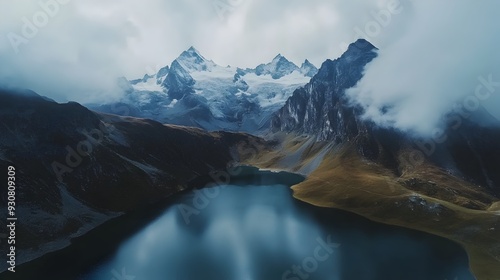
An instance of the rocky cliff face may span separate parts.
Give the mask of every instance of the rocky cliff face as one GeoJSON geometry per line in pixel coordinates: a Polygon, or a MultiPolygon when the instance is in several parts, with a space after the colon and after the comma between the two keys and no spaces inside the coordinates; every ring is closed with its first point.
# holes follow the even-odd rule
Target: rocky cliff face
{"type": "Polygon", "coordinates": [[[283,107],[277,113],[272,120],[271,127],[273,131],[291,131],[318,136],[318,140],[329,140],[339,143],[349,140],[356,136],[358,132],[366,130],[365,124],[359,120],[356,108],[350,107],[344,94],[346,90],[352,87],[361,79],[365,65],[376,57],[376,48],[365,40],[360,39],[349,46],[348,50],[338,59],[324,62],[319,71],[308,84],[296,90],[283,107]]]}
{"type": "Polygon", "coordinates": [[[316,67],[307,60],[299,67],[281,55],[276,56],[271,62],[259,65],[254,69],[243,69],[229,66],[225,67],[218,65],[202,56],[195,48],[192,47],[182,53],[168,66],[161,69],[155,74],[146,74],[143,78],[129,81],[124,78],[118,83],[125,93],[121,99],[108,104],[88,104],[88,107],[100,112],[151,119],[164,123],[188,126],[198,127],[211,131],[219,130],[258,133],[268,128],[270,118],[274,112],[280,108],[296,88],[309,82],[310,78],[317,73],[316,67]],[[119,110],[115,108],[126,106],[128,110],[119,110]]]}
{"type": "Polygon", "coordinates": [[[300,71],[300,68],[280,54],[278,54],[270,63],[266,64],[261,64],[256,67],[254,71],[256,75],[260,76],[263,75],[271,75],[273,79],[279,79],[285,76],[290,74],[295,71],[300,71]]]}
{"type": "MultiPolygon", "coordinates": [[[[419,139],[400,131],[379,127],[361,118],[362,110],[350,101],[345,94],[346,90],[356,85],[363,75],[364,67],[377,56],[376,48],[366,40],[360,39],[349,46],[348,50],[338,59],[324,62],[318,73],[312,78],[311,82],[296,90],[281,109],[272,117],[271,130],[275,132],[281,131],[296,134],[304,134],[315,138],[319,141],[325,141],[339,145],[354,144],[361,155],[365,158],[382,164],[396,174],[405,172],[404,162],[413,165],[421,164],[425,161],[445,170],[454,175],[472,182],[489,193],[500,197],[500,129],[481,127],[469,120],[460,120],[458,127],[449,127],[444,139],[419,139]]],[[[481,118],[494,118],[483,111],[481,118]]]]}
{"type": "Polygon", "coordinates": [[[174,60],[165,79],[162,84],[168,90],[169,94],[172,99],[180,99],[184,96],[190,94],[194,92],[193,87],[195,83],[194,79],[192,77],[187,70],[185,70],[177,60],[174,60]]]}
{"type": "Polygon", "coordinates": [[[306,59],[302,64],[300,68],[300,72],[307,76],[312,78],[316,73],[317,75],[318,70],[310,61],[306,59]]]}

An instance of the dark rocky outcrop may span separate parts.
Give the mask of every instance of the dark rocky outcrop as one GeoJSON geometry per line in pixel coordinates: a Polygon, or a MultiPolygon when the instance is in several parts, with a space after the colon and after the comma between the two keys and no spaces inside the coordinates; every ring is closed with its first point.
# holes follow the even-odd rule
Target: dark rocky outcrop
{"type": "MultiPolygon", "coordinates": [[[[446,132],[446,139],[420,139],[401,131],[380,127],[362,117],[363,111],[346,96],[346,90],[355,86],[362,77],[365,66],[377,56],[376,48],[366,40],[360,39],[349,46],[348,50],[338,59],[325,61],[319,71],[307,85],[296,90],[286,103],[272,118],[271,130],[275,132],[282,131],[297,134],[303,134],[316,137],[318,141],[328,141],[339,145],[354,144],[361,155],[365,158],[382,164],[397,174],[403,173],[402,161],[410,164],[420,164],[424,161],[429,162],[453,175],[463,178],[483,188],[487,192],[500,197],[500,129],[479,126],[470,119],[461,119],[452,123],[446,132]]],[[[483,111],[481,118],[494,118],[483,111]]]]}
{"type": "MultiPolygon", "coordinates": [[[[235,148],[246,143],[262,143],[260,139],[244,134],[219,132],[209,133],[199,129],[165,125],[155,121],[95,113],[77,103],[60,104],[42,97],[33,92],[1,89],[0,94],[0,170],[6,174],[7,167],[13,165],[16,169],[16,195],[18,203],[16,213],[23,220],[16,229],[19,242],[18,250],[34,249],[33,257],[22,253],[23,259],[18,260],[18,264],[49,250],[43,246],[50,242],[60,242],[50,246],[50,250],[61,248],[71,238],[82,234],[103,222],[121,213],[160,201],[175,193],[187,188],[192,180],[216,170],[223,170],[239,159],[235,148]]],[[[7,213],[7,188],[1,188],[2,213],[7,213]]],[[[5,229],[5,219],[1,219],[0,226],[5,229]]]]}

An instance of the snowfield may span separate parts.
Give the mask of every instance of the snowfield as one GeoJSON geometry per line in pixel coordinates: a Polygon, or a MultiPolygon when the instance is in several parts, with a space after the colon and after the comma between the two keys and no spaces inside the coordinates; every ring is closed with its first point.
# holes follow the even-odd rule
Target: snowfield
{"type": "MultiPolygon", "coordinates": [[[[306,60],[300,68],[281,55],[276,56],[269,64],[261,64],[254,69],[243,69],[229,66],[224,67],[204,58],[197,50],[192,47],[180,55],[171,65],[163,68],[155,75],[146,75],[141,79],[131,81],[125,87],[128,93],[118,102],[127,104],[133,109],[131,115],[136,117],[149,118],[165,123],[182,125],[195,126],[209,130],[218,130],[241,131],[252,133],[261,131],[268,123],[272,115],[282,107],[295,90],[309,82],[312,74],[317,72],[317,68],[306,60]]],[[[106,105],[91,109],[110,113],[106,105]]]]}

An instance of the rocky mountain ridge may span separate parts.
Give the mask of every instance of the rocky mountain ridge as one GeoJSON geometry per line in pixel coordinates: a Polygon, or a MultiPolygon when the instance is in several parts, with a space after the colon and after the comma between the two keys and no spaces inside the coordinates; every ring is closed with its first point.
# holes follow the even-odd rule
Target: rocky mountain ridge
{"type": "MultiPolygon", "coordinates": [[[[81,235],[98,225],[124,212],[155,203],[189,187],[193,180],[228,167],[239,160],[239,147],[265,142],[250,135],[224,132],[210,133],[198,129],[166,125],[150,120],[95,113],[75,102],[60,104],[29,91],[0,89],[0,168],[5,171],[9,165],[16,167],[17,201],[16,214],[23,219],[16,229],[18,241],[19,264],[49,251],[64,247],[72,237],[81,235]]],[[[2,201],[7,202],[7,187],[1,190],[2,201]]],[[[2,203],[2,213],[7,213],[6,203],[2,203]]],[[[0,225],[5,228],[5,219],[1,219],[0,225]]]]}
{"type": "MultiPolygon", "coordinates": [[[[403,131],[380,127],[362,117],[363,111],[346,95],[346,91],[354,86],[362,77],[365,66],[377,56],[377,48],[364,39],[360,39],[349,46],[348,50],[336,60],[327,60],[308,84],[296,90],[281,109],[273,117],[271,123],[271,131],[308,135],[317,139],[339,145],[354,143],[362,156],[370,160],[382,163],[396,174],[401,174],[406,171],[399,166],[402,161],[415,165],[428,161],[456,176],[466,179],[480,186],[489,192],[500,197],[500,129],[493,127],[483,127],[469,120],[461,120],[458,128],[448,127],[445,140],[416,137],[403,131]],[[408,156],[401,157],[402,151],[410,151],[408,156]]],[[[483,110],[481,119],[488,117],[492,119],[489,123],[494,123],[493,117],[483,110]]]]}
{"type": "Polygon", "coordinates": [[[108,104],[87,104],[88,107],[100,112],[153,119],[165,123],[197,127],[212,131],[216,130],[237,131],[256,133],[267,128],[271,114],[281,107],[294,90],[308,82],[310,78],[317,72],[317,68],[307,60],[299,67],[280,54],[275,57],[270,63],[258,65],[255,69],[243,69],[235,67],[222,67],[204,57],[193,46],[179,55],[170,65],[162,68],[155,74],[146,74],[143,78],[130,81],[120,79],[120,85],[125,93],[123,97],[116,102],[108,104]],[[113,110],[114,107],[122,107],[126,105],[127,110],[113,110]]]}

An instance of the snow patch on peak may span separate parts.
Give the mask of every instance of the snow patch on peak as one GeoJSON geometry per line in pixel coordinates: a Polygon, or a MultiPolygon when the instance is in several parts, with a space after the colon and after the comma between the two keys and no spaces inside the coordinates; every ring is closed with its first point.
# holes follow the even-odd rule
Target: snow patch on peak
{"type": "Polygon", "coordinates": [[[162,92],[165,90],[164,89],[161,84],[158,84],[157,80],[153,77],[155,76],[150,76],[146,75],[144,78],[138,81],[132,81],[130,82],[132,87],[135,91],[145,91],[158,92],[162,92]]]}
{"type": "Polygon", "coordinates": [[[299,70],[299,67],[290,61],[280,54],[278,54],[270,63],[266,64],[261,64],[254,69],[255,74],[259,76],[264,75],[271,75],[273,79],[279,79],[294,72],[294,71],[299,70]]]}
{"type": "Polygon", "coordinates": [[[300,68],[300,72],[304,75],[310,77],[312,77],[317,74],[318,70],[319,69],[306,59],[302,64],[300,68]]]}
{"type": "Polygon", "coordinates": [[[181,53],[181,54],[176,60],[184,69],[190,73],[194,72],[205,71],[210,71],[218,65],[212,61],[207,59],[200,54],[198,50],[191,46],[189,49],[181,53]]]}
{"type": "Polygon", "coordinates": [[[285,59],[286,61],[286,58],[279,53],[280,54],[276,55],[272,61],[272,62],[276,62],[280,60],[281,59],[285,59]]]}
{"type": "Polygon", "coordinates": [[[169,105],[167,105],[167,108],[173,108],[178,102],[178,100],[177,99],[173,99],[169,105]]]}
{"type": "MultiPolygon", "coordinates": [[[[244,69],[228,66],[220,66],[202,56],[193,46],[185,51],[168,66],[161,69],[154,75],[146,75],[141,79],[130,81],[125,80],[126,88],[126,96],[117,102],[129,105],[131,109],[127,114],[143,118],[150,118],[161,122],[175,124],[201,127],[210,130],[221,130],[256,132],[266,128],[273,114],[283,106],[287,100],[297,88],[305,85],[310,81],[310,77],[296,65],[279,53],[270,63],[260,65],[255,69],[244,69]]],[[[315,69],[313,65],[306,61],[302,68],[315,69]]],[[[99,106],[101,111],[108,112],[107,106],[99,106]]]]}
{"type": "Polygon", "coordinates": [[[197,49],[195,48],[193,47],[195,46],[190,46],[190,48],[186,51],[190,53],[195,53],[201,56],[197,49]]]}

